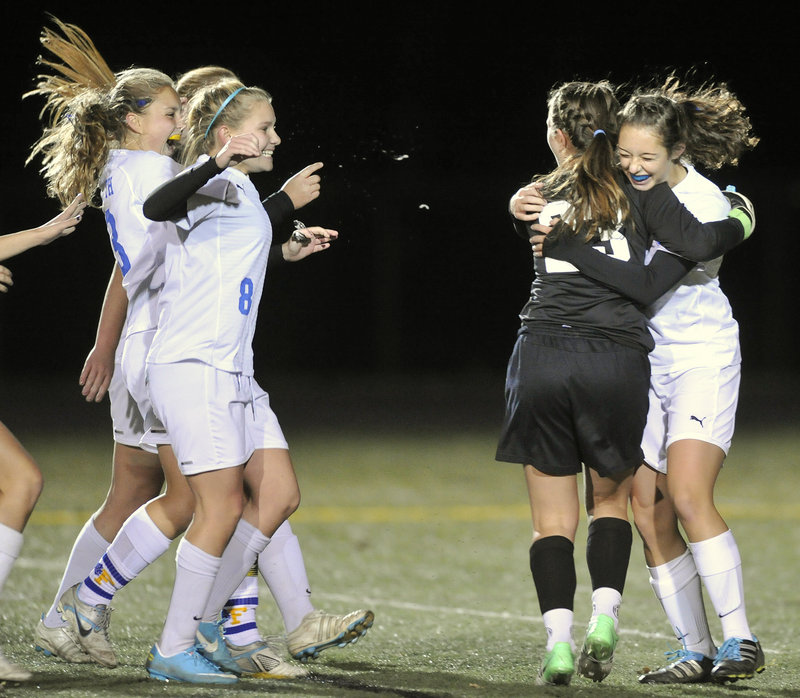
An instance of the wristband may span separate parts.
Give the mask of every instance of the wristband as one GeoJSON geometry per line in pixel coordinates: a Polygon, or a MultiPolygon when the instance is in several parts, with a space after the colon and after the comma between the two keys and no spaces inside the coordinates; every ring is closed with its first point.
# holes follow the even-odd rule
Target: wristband
{"type": "Polygon", "coordinates": [[[750,218],[742,209],[734,208],[728,213],[729,217],[734,218],[742,224],[744,231],[744,240],[748,239],[753,230],[752,220],[750,218]]]}

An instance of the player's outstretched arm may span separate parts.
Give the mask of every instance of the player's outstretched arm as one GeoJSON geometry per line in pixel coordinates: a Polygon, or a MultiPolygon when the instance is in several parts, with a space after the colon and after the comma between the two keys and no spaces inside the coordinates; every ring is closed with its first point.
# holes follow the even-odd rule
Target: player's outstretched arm
{"type": "Polygon", "coordinates": [[[46,223],[38,227],[0,236],[0,261],[7,259],[23,252],[33,247],[48,244],[57,238],[71,233],[81,220],[85,206],[82,195],[79,194],[61,213],[46,223]]]}
{"type": "Polygon", "coordinates": [[[95,343],[87,356],[79,378],[81,393],[87,402],[100,402],[104,397],[110,384],[114,369],[116,348],[119,342],[127,311],[127,295],[122,285],[122,276],[119,266],[115,265],[107,287],[98,324],[95,343]]]}
{"type": "Polygon", "coordinates": [[[245,159],[258,156],[262,152],[258,149],[257,140],[253,134],[249,133],[231,137],[217,154],[201,164],[197,164],[157,187],[147,198],[143,205],[143,214],[149,219],[155,221],[165,221],[186,216],[189,198],[210,180],[229,166],[233,166],[245,159]]]}

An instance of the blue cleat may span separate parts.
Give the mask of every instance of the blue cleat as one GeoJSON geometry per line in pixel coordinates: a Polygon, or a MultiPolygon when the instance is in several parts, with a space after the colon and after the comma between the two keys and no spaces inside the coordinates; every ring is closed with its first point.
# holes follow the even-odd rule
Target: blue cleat
{"type": "Polygon", "coordinates": [[[215,622],[201,622],[196,633],[196,646],[199,652],[207,659],[223,670],[237,675],[241,674],[241,669],[231,653],[225,640],[222,620],[215,622]]]}
{"type": "Polygon", "coordinates": [[[145,666],[149,677],[161,681],[171,681],[206,684],[230,684],[238,682],[238,677],[231,673],[224,672],[216,665],[201,655],[196,646],[172,656],[166,657],[162,656],[156,643],[150,651],[145,666]]]}

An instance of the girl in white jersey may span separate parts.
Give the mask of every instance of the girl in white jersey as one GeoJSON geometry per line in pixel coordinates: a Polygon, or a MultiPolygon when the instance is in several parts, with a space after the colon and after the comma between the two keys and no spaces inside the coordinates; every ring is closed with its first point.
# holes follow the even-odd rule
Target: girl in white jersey
{"type": "MultiPolygon", "coordinates": [[[[650,409],[643,439],[644,464],[636,472],[631,498],[635,523],[642,537],[652,585],[683,647],[675,653],[671,665],[640,676],[641,683],[727,682],[750,677],[764,668],[764,655],[746,620],[739,549],[713,502],[713,487],[732,439],[740,373],[739,330],[717,277],[722,258],[697,266],[674,257],[655,243],[649,254],[648,272],[668,271],[676,283],[670,291],[648,305],[648,323],[655,342],[651,357],[650,409]],[[703,605],[701,578],[722,624],[724,641],[718,652],[711,636],[703,605]],[[688,548],[676,525],[679,519],[689,540],[688,548]]],[[[660,90],[637,93],[622,110],[619,148],[620,164],[634,188],[646,190],[666,181],[683,204],[701,221],[720,220],[728,214],[730,205],[717,186],[696,171],[691,162],[713,169],[736,163],[742,152],[757,145],[740,101],[723,85],[711,85],[695,90],[684,89],[671,77],[660,90]]],[[[595,252],[590,257],[558,254],[591,276],[623,292],[639,293],[621,285],[632,271],[595,252]]],[[[640,275],[634,282],[644,287],[649,277],[640,275]]]]}
{"type": "Polygon", "coordinates": [[[262,90],[231,80],[203,89],[190,100],[187,114],[188,138],[183,155],[189,160],[200,155],[199,165],[160,188],[145,204],[146,216],[175,219],[179,236],[168,245],[165,260],[165,283],[159,301],[159,326],[148,356],[148,381],[156,410],[169,432],[179,463],[196,497],[195,517],[178,549],[175,585],[164,628],[148,659],[147,670],[152,677],[163,680],[222,683],[234,682],[237,677],[206,661],[195,647],[198,637],[207,640],[201,651],[232,670],[211,648],[219,645],[214,625],[224,604],[274,532],[299,504],[299,491],[285,441],[266,394],[253,379],[252,341],[272,234],[271,226],[249,174],[272,170],[272,152],[279,143],[270,96],[262,90]]]}
{"type": "MultiPolygon", "coordinates": [[[[642,683],[670,683],[712,680],[720,682],[749,678],[764,668],[764,656],[746,618],[740,554],[733,535],[714,504],[713,489],[732,440],[739,385],[741,360],[737,324],[717,278],[721,259],[697,267],[648,309],[649,325],[656,343],[651,358],[650,410],[643,441],[645,464],[635,476],[632,501],[635,522],[641,534],[653,588],[682,646],[671,665],[639,677],[642,683]],[[721,622],[723,642],[717,652],[704,611],[700,579],[721,622]],[[688,538],[688,547],[678,529],[675,514],[688,538]]],[[[693,163],[711,169],[737,163],[741,153],[757,144],[741,102],[723,85],[710,85],[697,89],[685,88],[673,77],[659,90],[635,95],[623,109],[619,146],[620,164],[635,188],[647,189],[664,180],[692,213],[703,221],[726,217],[729,206],[717,187],[694,169],[693,163]]]]}
{"type": "MultiPolygon", "coordinates": [[[[113,73],[80,28],[55,21],[64,37],[45,29],[41,42],[65,63],[45,63],[55,68],[56,75],[42,76],[33,94],[45,96],[48,122],[30,157],[41,155],[49,193],[63,201],[77,191],[104,212],[112,249],[117,265],[109,285],[106,321],[122,336],[117,353],[120,369],[112,386],[112,412],[117,443],[129,453],[118,469],[116,456],[111,491],[121,493],[119,506],[102,507],[97,518],[107,510],[112,520],[83,528],[94,562],[116,532],[136,495],[155,496],[166,478],[166,492],[133,514],[139,526],[158,531],[160,551],[180,532],[180,520],[191,516],[191,498],[163,432],[152,413],[144,378],[144,356],[157,324],[156,302],[162,281],[163,248],[173,226],[146,220],[141,211],[142,202],[151,189],[175,174],[180,167],[163,153],[168,139],[181,129],[179,100],[170,77],[154,69],[135,68],[113,73]],[[188,509],[176,518],[175,505],[189,501],[188,509]],[[154,436],[141,444],[137,440],[152,426],[154,436]],[[155,470],[153,456],[157,449],[163,474],[155,470]]],[[[95,585],[76,583],[65,590],[37,627],[37,646],[48,654],[56,654],[72,661],[84,661],[75,639],[83,630],[81,646],[93,660],[113,668],[117,660],[106,636],[110,606],[96,603],[104,591],[95,585]],[[75,632],[72,636],[62,625],[67,619],[75,632]]],[[[141,563],[142,552],[129,544],[127,558],[115,561],[122,570],[141,563]]],[[[145,559],[158,555],[159,550],[144,551],[145,559]]],[[[85,563],[92,558],[83,555],[78,562],[85,563]]],[[[71,579],[66,575],[59,593],[71,579]]],[[[84,567],[80,580],[90,568],[84,567]]]]}
{"type": "MultiPolygon", "coordinates": [[[[305,661],[332,647],[341,647],[359,638],[371,624],[374,616],[371,610],[361,609],[341,615],[331,614],[314,607],[311,600],[311,588],[299,540],[287,519],[271,537],[270,544],[258,557],[257,563],[226,603],[223,612],[225,638],[232,655],[243,670],[255,671],[264,676],[281,676],[280,670],[295,668],[285,662],[273,667],[275,651],[270,650],[270,639],[264,640],[260,635],[256,621],[256,611],[259,601],[258,591],[259,573],[265,580],[280,612],[286,635],[286,646],[293,657],[305,661]]],[[[317,173],[323,164],[319,162],[309,166],[289,180],[283,187],[264,202],[274,229],[278,227],[286,206],[277,206],[287,200],[292,211],[320,194],[320,178],[317,173]]],[[[232,71],[221,66],[205,65],[183,74],[176,82],[176,90],[185,104],[199,90],[222,80],[239,79],[232,71]]],[[[333,232],[317,227],[305,228],[307,242],[301,247],[291,240],[283,245],[283,258],[293,261],[313,252],[327,248],[329,244],[324,236],[333,232]]],[[[268,267],[272,267],[276,247],[273,243],[268,267]]],[[[177,142],[174,157],[180,159],[181,142],[177,142]]]]}
{"type": "MultiPolygon", "coordinates": [[[[23,530],[41,492],[43,484],[42,476],[35,461],[5,425],[0,421],[0,592],[3,587],[12,567],[20,552],[23,541],[23,530]]],[[[45,245],[60,237],[71,233],[80,220],[85,203],[79,195],[54,219],[39,227],[0,236],[0,261],[17,255],[35,246],[45,245]]],[[[30,672],[12,663],[0,651],[0,681],[24,681],[31,677],[30,672]]],[[[12,282],[11,271],[0,265],[0,290],[7,291],[12,282]]]]}

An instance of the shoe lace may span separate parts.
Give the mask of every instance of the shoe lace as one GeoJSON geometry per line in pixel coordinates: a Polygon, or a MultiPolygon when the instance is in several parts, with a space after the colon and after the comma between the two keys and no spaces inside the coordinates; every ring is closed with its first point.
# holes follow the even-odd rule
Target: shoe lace
{"type": "Polygon", "coordinates": [[[675,662],[681,660],[685,659],[688,655],[688,651],[684,648],[677,649],[672,649],[665,652],[664,653],[667,659],[670,664],[675,662]]]}
{"type": "Polygon", "coordinates": [[[717,654],[716,661],[724,660],[728,659],[739,660],[741,659],[739,641],[735,638],[730,638],[724,641],[717,654]]]}
{"type": "Polygon", "coordinates": [[[97,611],[95,619],[92,619],[93,624],[95,625],[96,631],[102,632],[107,638],[108,634],[108,629],[110,622],[110,616],[113,609],[109,606],[103,607],[95,607],[97,611]]]}

